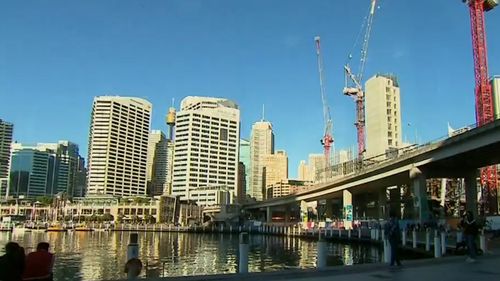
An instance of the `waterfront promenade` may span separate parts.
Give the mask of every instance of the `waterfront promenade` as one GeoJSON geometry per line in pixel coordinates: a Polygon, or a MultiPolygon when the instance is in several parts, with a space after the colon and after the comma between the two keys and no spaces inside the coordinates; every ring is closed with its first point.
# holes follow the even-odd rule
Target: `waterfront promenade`
{"type": "Polygon", "coordinates": [[[229,274],[219,275],[163,278],[152,278],[145,280],[158,281],[201,281],[220,280],[229,281],[236,280],[240,281],[253,280],[259,280],[270,281],[275,280],[314,281],[328,281],[332,280],[343,281],[373,281],[378,280],[431,281],[435,280],[444,281],[459,281],[463,280],[467,281],[498,280],[500,277],[500,251],[481,257],[479,257],[475,263],[465,263],[465,256],[445,257],[447,258],[405,261],[403,267],[399,268],[391,268],[385,264],[369,264],[352,266],[348,266],[329,267],[323,270],[292,270],[288,271],[242,274],[229,274]]]}

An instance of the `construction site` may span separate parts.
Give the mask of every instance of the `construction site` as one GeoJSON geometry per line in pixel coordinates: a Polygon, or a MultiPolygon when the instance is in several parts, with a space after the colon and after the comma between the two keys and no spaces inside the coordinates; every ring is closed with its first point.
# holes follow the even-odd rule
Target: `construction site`
{"type": "MultiPolygon", "coordinates": [[[[341,93],[354,101],[354,123],[357,134],[357,157],[340,163],[332,159],[335,152],[334,123],[331,112],[336,107],[329,107],[327,91],[337,95],[337,91],[327,90],[325,68],[322,55],[323,51],[319,35],[314,38],[316,50],[324,128],[321,140],[325,162],[324,168],[316,171],[315,182],[325,182],[357,173],[369,167],[388,160],[402,156],[425,144],[419,143],[416,138],[414,143],[402,141],[401,122],[401,111],[399,103],[399,84],[396,75],[378,75],[373,77],[383,77],[388,84],[384,94],[377,95],[382,100],[378,109],[370,109],[368,96],[376,94],[373,87],[368,87],[372,81],[365,81],[365,72],[369,51],[370,39],[379,32],[376,27],[374,18],[388,16],[378,13],[380,5],[391,5],[379,0],[370,0],[368,13],[362,21],[360,33],[355,40],[352,50],[347,56],[346,62],[343,66],[345,84],[341,93]],[[378,122],[376,130],[370,128],[369,118],[376,119],[374,113],[365,111],[377,111],[388,121],[378,122]],[[376,151],[366,144],[380,138],[375,132],[383,131],[385,139],[375,145],[383,150],[376,151]],[[387,97],[387,107],[383,96],[387,97]]],[[[488,68],[486,25],[485,16],[498,5],[499,0],[461,0],[470,13],[470,26],[464,25],[464,29],[470,27],[473,54],[475,86],[474,96],[475,100],[475,127],[480,127],[499,118],[500,106],[500,93],[498,89],[498,77],[489,77],[488,68]]],[[[449,216],[459,216],[465,208],[465,191],[463,179],[446,179],[428,179],[426,184],[429,202],[434,213],[449,216]]],[[[478,180],[478,191],[479,213],[487,215],[497,215],[500,208],[498,194],[499,183],[498,164],[480,169],[478,180]]],[[[402,200],[411,200],[412,192],[408,187],[401,187],[402,200]]],[[[449,129],[448,137],[456,136],[471,128],[465,127],[457,130],[449,129]]],[[[461,1],[456,1],[458,6],[461,1]]]]}

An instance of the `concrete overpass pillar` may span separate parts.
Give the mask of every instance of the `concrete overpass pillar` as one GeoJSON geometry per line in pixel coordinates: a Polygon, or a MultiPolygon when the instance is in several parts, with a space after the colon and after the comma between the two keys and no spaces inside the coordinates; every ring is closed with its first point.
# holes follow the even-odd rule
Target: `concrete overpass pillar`
{"type": "Polygon", "coordinates": [[[327,201],[326,199],[326,203],[325,216],[326,218],[333,219],[333,201],[329,199],[327,201]]]}
{"type": "Polygon", "coordinates": [[[386,188],[384,188],[378,192],[378,200],[377,204],[378,210],[378,218],[380,219],[384,219],[388,217],[387,210],[387,192],[386,188]]]}
{"type": "Polygon", "coordinates": [[[266,221],[267,223],[271,223],[272,221],[272,211],[271,207],[266,207],[266,221]]]}
{"type": "Polygon", "coordinates": [[[343,193],[343,208],[344,212],[343,216],[344,218],[343,223],[344,221],[344,227],[347,229],[352,229],[353,214],[352,193],[344,188],[343,193]]]}
{"type": "Polygon", "coordinates": [[[464,177],[465,187],[466,205],[466,209],[467,211],[471,211],[474,216],[474,218],[477,218],[478,210],[477,200],[478,198],[478,190],[477,185],[478,171],[479,170],[475,169],[474,170],[468,171],[464,177]]]}
{"type": "Polygon", "coordinates": [[[421,222],[430,219],[430,213],[427,199],[427,195],[426,178],[424,173],[418,168],[415,167],[410,170],[410,175],[411,187],[413,191],[415,198],[414,206],[415,210],[415,219],[421,222]]]}
{"type": "Polygon", "coordinates": [[[390,203],[390,212],[391,212],[395,214],[397,218],[401,218],[401,188],[398,186],[394,187],[396,188],[389,189],[390,203]]]}
{"type": "Polygon", "coordinates": [[[287,205],[286,207],[285,205],[284,217],[284,221],[285,223],[289,223],[290,221],[291,213],[291,209],[289,205],[287,205]]]}

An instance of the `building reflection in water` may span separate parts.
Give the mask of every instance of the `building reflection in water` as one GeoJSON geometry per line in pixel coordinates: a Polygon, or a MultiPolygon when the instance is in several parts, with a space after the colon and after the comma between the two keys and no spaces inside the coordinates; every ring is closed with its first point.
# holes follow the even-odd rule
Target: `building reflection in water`
{"type": "MultiPolygon", "coordinates": [[[[142,277],[178,276],[233,273],[238,271],[238,250],[239,236],[235,234],[200,234],[166,233],[139,233],[139,255],[146,269],[142,272],[142,277]]],[[[8,233],[0,233],[0,248],[9,241],[16,241],[25,247],[27,252],[34,250],[38,242],[45,241],[50,242],[52,251],[56,253],[55,280],[82,280],[121,279],[126,277],[123,271],[129,239],[129,232],[84,232],[62,233],[40,233],[35,232],[16,235],[8,233]]],[[[254,272],[284,270],[292,268],[312,268],[316,266],[317,242],[289,237],[251,235],[249,241],[249,271],[254,272]]],[[[355,264],[377,262],[381,260],[381,254],[378,248],[366,245],[328,243],[328,265],[351,265],[355,264]]]]}

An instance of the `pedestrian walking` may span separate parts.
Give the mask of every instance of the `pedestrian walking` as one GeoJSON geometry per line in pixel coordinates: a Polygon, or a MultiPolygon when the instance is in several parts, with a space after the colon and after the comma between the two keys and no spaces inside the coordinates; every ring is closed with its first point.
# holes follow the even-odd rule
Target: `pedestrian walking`
{"type": "Polygon", "coordinates": [[[476,257],[476,238],[479,232],[479,228],[477,223],[471,211],[467,211],[466,214],[461,223],[462,227],[464,231],[464,234],[467,245],[469,257],[465,260],[468,262],[474,262],[476,257]]]}
{"type": "Polygon", "coordinates": [[[36,251],[29,253],[26,258],[26,265],[25,270],[23,276],[23,280],[51,281],[53,280],[53,267],[55,259],[55,255],[49,252],[50,243],[42,242],[37,245],[36,251]]]}
{"type": "Polygon", "coordinates": [[[0,257],[0,281],[21,281],[23,272],[25,267],[25,259],[24,248],[17,243],[14,242],[10,242],[5,245],[5,254],[0,257]]]}
{"type": "Polygon", "coordinates": [[[395,213],[396,212],[390,211],[390,218],[385,228],[385,233],[388,239],[391,248],[390,255],[390,266],[395,266],[393,265],[402,266],[399,256],[399,248],[401,231],[399,226],[399,222],[395,213]]]}

